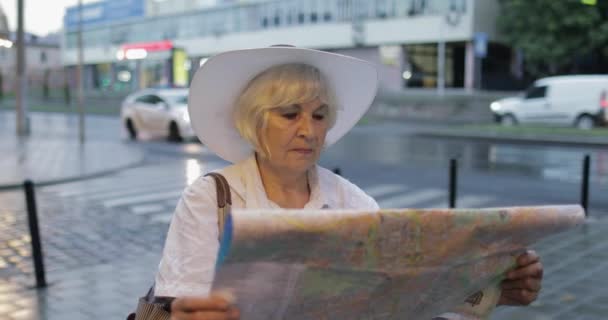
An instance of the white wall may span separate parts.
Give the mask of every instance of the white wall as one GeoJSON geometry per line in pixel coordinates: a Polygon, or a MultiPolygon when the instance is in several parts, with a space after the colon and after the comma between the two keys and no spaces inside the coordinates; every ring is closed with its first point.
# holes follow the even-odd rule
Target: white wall
{"type": "Polygon", "coordinates": [[[488,34],[488,39],[492,41],[500,40],[497,31],[496,24],[496,20],[499,14],[500,7],[497,0],[476,0],[475,3],[474,11],[473,32],[484,32],[488,34]]]}
{"type": "Polygon", "coordinates": [[[398,59],[400,62],[393,66],[384,64],[381,60],[380,51],[378,47],[367,47],[365,48],[356,48],[332,50],[332,52],[350,56],[371,62],[375,66],[378,71],[378,75],[381,88],[388,89],[398,90],[402,89],[403,80],[402,79],[402,66],[401,62],[403,58],[401,55],[398,59]]]}
{"type": "Polygon", "coordinates": [[[423,16],[406,19],[380,20],[372,21],[365,23],[365,32],[366,44],[373,45],[392,44],[431,43],[439,41],[437,40],[442,38],[447,41],[464,41],[472,37],[471,15],[462,15],[458,24],[453,26],[448,24],[445,20],[444,16],[423,16]]]}
{"type": "MultiPolygon", "coordinates": [[[[60,50],[56,47],[34,46],[27,46],[25,51],[26,55],[26,73],[34,70],[57,69],[62,67],[60,50]],[[46,61],[41,61],[41,55],[43,51],[46,56],[46,61]]],[[[10,70],[16,70],[16,46],[9,48],[0,48],[0,67],[3,71],[10,70]]]]}
{"type": "Polygon", "coordinates": [[[150,0],[146,0],[145,5],[145,16],[156,16],[163,15],[172,14],[211,7],[217,4],[217,0],[168,0],[160,1],[150,0]]]}

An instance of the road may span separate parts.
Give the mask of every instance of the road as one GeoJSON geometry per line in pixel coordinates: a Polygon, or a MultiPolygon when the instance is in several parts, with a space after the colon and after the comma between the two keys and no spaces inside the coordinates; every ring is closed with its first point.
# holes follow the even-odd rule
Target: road
{"type": "MultiPolygon", "coordinates": [[[[597,304],[606,296],[601,273],[606,267],[606,216],[608,212],[608,197],[602,197],[608,190],[604,168],[599,160],[606,156],[605,150],[593,149],[478,143],[473,141],[422,139],[415,136],[416,127],[391,124],[361,126],[323,154],[321,164],[329,168],[340,168],[342,175],[360,186],[377,200],[382,207],[405,207],[426,208],[447,206],[448,160],[457,157],[460,165],[457,207],[478,207],[577,203],[579,199],[580,162],[585,153],[593,158],[590,211],[594,223],[582,232],[559,237],[540,244],[538,248],[547,266],[545,289],[535,308],[503,308],[493,319],[575,319],[574,315],[584,315],[579,319],[602,319],[596,315],[608,312],[597,304]],[[585,264],[585,272],[576,271],[585,264]]],[[[40,188],[38,195],[47,270],[53,286],[42,295],[28,289],[32,282],[32,270],[22,194],[18,191],[0,192],[0,290],[4,290],[3,279],[22,285],[9,295],[18,301],[34,301],[43,319],[121,318],[134,307],[131,298],[142,294],[151,281],[173,211],[182,190],[203,172],[226,166],[226,162],[213,155],[202,144],[191,142],[176,144],[163,141],[144,141],[131,144],[146,151],[143,165],[101,177],[40,188]],[[82,304],[102,305],[93,316],[82,304]],[[89,301],[78,298],[88,295],[93,289],[97,297],[89,301]]],[[[45,137],[74,139],[77,135],[75,119],[50,114],[32,116],[33,134],[45,137]]],[[[88,117],[87,123],[89,143],[122,139],[119,120],[107,117],[88,117]]],[[[16,313],[34,310],[31,303],[4,304],[0,300],[0,318],[17,319],[16,313]]],[[[1,134],[12,134],[10,115],[0,113],[1,134]]],[[[108,155],[108,161],[119,155],[108,155]]]]}

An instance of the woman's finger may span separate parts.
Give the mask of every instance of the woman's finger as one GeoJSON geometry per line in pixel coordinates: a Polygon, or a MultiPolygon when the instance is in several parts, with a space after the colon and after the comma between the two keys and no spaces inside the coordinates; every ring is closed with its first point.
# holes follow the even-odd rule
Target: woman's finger
{"type": "Polygon", "coordinates": [[[525,278],[527,277],[542,278],[543,272],[543,265],[539,262],[534,263],[523,267],[517,268],[508,272],[506,276],[508,280],[513,280],[525,278]]]}
{"type": "Polygon", "coordinates": [[[520,289],[524,289],[530,291],[537,292],[541,290],[541,280],[537,278],[528,277],[523,279],[515,280],[506,280],[501,283],[501,288],[504,290],[520,289]]]}
{"type": "Polygon", "coordinates": [[[501,295],[501,299],[503,302],[503,304],[512,305],[528,305],[536,300],[538,296],[538,292],[529,291],[524,289],[514,289],[512,290],[503,290],[501,295]]]}
{"type": "Polygon", "coordinates": [[[230,305],[226,300],[220,297],[216,296],[211,296],[207,298],[189,297],[181,297],[174,300],[172,304],[171,310],[178,312],[186,312],[209,311],[227,311],[230,305]]]}
{"type": "Polygon", "coordinates": [[[523,267],[540,261],[540,257],[539,256],[534,250],[527,250],[527,251],[519,256],[518,257],[516,262],[518,266],[523,267]]]}
{"type": "Polygon", "coordinates": [[[176,312],[174,315],[172,312],[172,316],[171,320],[231,320],[235,319],[231,317],[227,312],[215,311],[200,311],[198,312],[176,312]]]}

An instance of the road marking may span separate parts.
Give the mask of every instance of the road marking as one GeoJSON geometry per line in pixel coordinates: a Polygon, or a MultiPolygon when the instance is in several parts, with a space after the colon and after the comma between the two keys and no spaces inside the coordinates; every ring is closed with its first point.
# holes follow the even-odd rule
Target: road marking
{"type": "Polygon", "coordinates": [[[404,194],[400,195],[393,196],[383,199],[378,202],[381,208],[412,208],[416,207],[415,204],[428,201],[437,199],[445,196],[445,190],[442,190],[433,188],[431,189],[425,189],[404,194]]]}
{"type": "Polygon", "coordinates": [[[456,199],[456,207],[459,208],[481,208],[495,199],[496,198],[485,196],[477,196],[467,195],[456,199]]]}
{"type": "Polygon", "coordinates": [[[173,214],[174,213],[164,213],[166,214],[153,215],[155,216],[151,217],[149,221],[153,223],[169,224],[171,221],[173,214]]]}
{"type": "Polygon", "coordinates": [[[177,200],[182,193],[181,189],[180,191],[167,192],[146,194],[146,195],[127,197],[118,198],[111,200],[105,201],[102,203],[104,207],[108,208],[113,207],[145,202],[149,202],[163,200],[171,199],[172,198],[177,200]]]}
{"type": "Polygon", "coordinates": [[[130,207],[129,209],[133,214],[137,215],[141,215],[158,212],[166,210],[164,205],[154,204],[148,204],[146,205],[138,205],[130,207]]]}
{"type": "Polygon", "coordinates": [[[399,192],[403,192],[409,189],[409,188],[403,185],[397,184],[383,184],[379,185],[375,185],[368,188],[364,188],[363,190],[369,195],[374,198],[393,193],[399,192]]]}

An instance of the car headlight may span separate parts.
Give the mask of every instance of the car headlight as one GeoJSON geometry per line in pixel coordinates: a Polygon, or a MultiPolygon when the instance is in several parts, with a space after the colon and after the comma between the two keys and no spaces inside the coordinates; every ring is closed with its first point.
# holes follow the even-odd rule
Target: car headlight
{"type": "Polygon", "coordinates": [[[491,110],[495,112],[500,110],[501,108],[501,106],[499,102],[492,102],[490,106],[491,110]]]}

